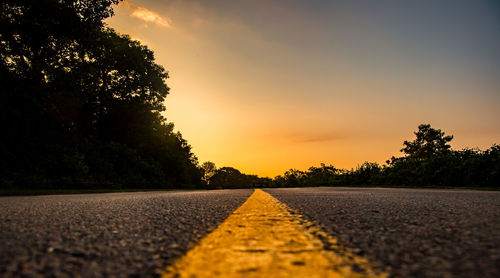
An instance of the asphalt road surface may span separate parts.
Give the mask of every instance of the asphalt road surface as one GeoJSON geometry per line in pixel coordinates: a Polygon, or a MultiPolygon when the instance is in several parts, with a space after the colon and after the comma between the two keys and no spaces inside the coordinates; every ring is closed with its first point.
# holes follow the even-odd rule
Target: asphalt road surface
{"type": "Polygon", "coordinates": [[[156,192],[68,195],[28,197],[0,197],[0,277],[151,277],[168,262],[186,252],[191,243],[200,239],[241,205],[253,191],[250,190],[225,190],[221,191],[171,192],[160,193],[156,192]]]}
{"type": "Polygon", "coordinates": [[[369,257],[392,275],[403,277],[500,277],[500,192],[399,189],[316,188],[315,188],[303,189],[270,189],[266,191],[293,209],[297,210],[305,217],[318,223],[330,234],[336,237],[354,253],[369,257]]]}
{"type": "MultiPolygon", "coordinates": [[[[223,190],[217,191],[163,192],[68,195],[28,197],[0,197],[0,277],[150,277],[187,251],[194,243],[211,231],[247,199],[253,190],[223,190]]],[[[303,189],[266,189],[266,191],[308,219],[319,224],[325,231],[334,236],[351,252],[367,257],[392,275],[407,277],[500,277],[500,192],[425,190],[390,189],[307,188],[303,189]]]]}

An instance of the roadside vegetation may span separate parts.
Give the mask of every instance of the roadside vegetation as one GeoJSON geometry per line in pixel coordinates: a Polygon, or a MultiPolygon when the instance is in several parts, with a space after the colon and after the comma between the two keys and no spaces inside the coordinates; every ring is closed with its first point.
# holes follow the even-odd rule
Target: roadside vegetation
{"type": "Polygon", "coordinates": [[[36,0],[1,0],[0,5],[0,97],[0,117],[2,128],[0,139],[0,193],[70,190],[113,190],[136,189],[285,187],[310,186],[400,186],[500,187],[500,146],[494,145],[488,150],[468,149],[453,151],[448,143],[454,138],[428,125],[419,125],[415,141],[404,141],[403,156],[390,158],[385,165],[366,162],[355,169],[347,170],[324,164],[301,171],[292,169],[273,179],[244,174],[232,167],[217,168],[213,162],[199,163],[189,144],[165,117],[165,99],[169,92],[166,82],[169,73],[155,61],[153,52],[145,46],[125,35],[118,34],[102,22],[113,14],[112,6],[120,0],[36,0]]]}
{"type": "Polygon", "coordinates": [[[386,165],[380,165],[376,163],[366,162],[352,170],[338,169],[331,165],[322,164],[318,167],[310,167],[306,172],[292,169],[277,177],[273,181],[274,186],[280,187],[293,186],[399,186],[422,187],[456,187],[479,188],[500,188],[500,146],[496,144],[486,150],[473,149],[453,150],[449,144],[454,136],[447,136],[440,129],[434,129],[428,124],[421,124],[415,134],[416,138],[412,141],[404,141],[401,151],[404,155],[400,157],[393,157],[386,161],[386,165]]]}
{"type": "Polygon", "coordinates": [[[36,188],[55,189],[78,188],[146,188],[200,187],[202,174],[196,158],[189,145],[161,113],[165,110],[164,99],[170,91],[165,82],[169,75],[163,67],[155,63],[153,52],[145,46],[125,35],[120,35],[103,23],[104,19],[112,15],[112,5],[117,4],[118,0],[91,1],[87,0],[22,0],[10,1],[0,1],[0,76],[2,81],[0,85],[0,117],[2,125],[2,134],[0,140],[0,184],[3,189],[36,188]]]}
{"type": "Polygon", "coordinates": [[[242,174],[238,170],[228,167],[217,169],[213,163],[209,162],[202,164],[205,174],[204,178],[209,187],[216,188],[280,187],[307,187],[330,186],[377,186],[400,187],[423,187],[491,189],[500,188],[500,146],[496,144],[486,150],[473,149],[453,150],[449,144],[453,137],[446,134],[439,129],[434,129],[428,124],[421,124],[415,134],[416,138],[412,141],[404,141],[402,150],[403,156],[390,158],[384,165],[372,162],[365,162],[354,169],[349,170],[336,168],[332,165],[326,165],[322,163],[319,167],[311,167],[305,171],[291,169],[273,179],[242,174]]]}

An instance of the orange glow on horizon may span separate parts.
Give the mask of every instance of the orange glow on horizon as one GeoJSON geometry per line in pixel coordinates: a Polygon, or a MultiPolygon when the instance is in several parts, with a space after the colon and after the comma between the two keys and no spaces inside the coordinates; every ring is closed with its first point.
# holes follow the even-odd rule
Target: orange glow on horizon
{"type": "Polygon", "coordinates": [[[165,115],[187,139],[200,161],[212,161],[219,167],[228,166],[236,168],[245,173],[273,177],[291,168],[302,170],[325,163],[346,169],[354,168],[366,161],[383,163],[392,156],[398,156],[404,140],[413,139],[413,133],[421,123],[428,123],[456,137],[451,144],[456,149],[471,147],[488,148],[495,143],[500,143],[500,113],[497,107],[500,103],[500,82],[494,78],[496,72],[488,71],[486,66],[474,68],[471,62],[464,68],[457,59],[448,58],[433,47],[432,40],[418,42],[426,45],[427,53],[411,43],[412,38],[403,38],[401,34],[388,33],[383,22],[374,22],[362,11],[347,10],[339,17],[309,15],[292,7],[260,2],[251,7],[259,12],[245,13],[237,6],[218,8],[199,1],[181,1],[165,2],[136,0],[117,5],[115,15],[106,22],[119,32],[130,34],[132,38],[137,38],[155,52],[156,61],[167,69],[171,78],[166,81],[172,92],[167,98],[165,115]],[[279,22],[267,13],[280,13],[279,22]]]}

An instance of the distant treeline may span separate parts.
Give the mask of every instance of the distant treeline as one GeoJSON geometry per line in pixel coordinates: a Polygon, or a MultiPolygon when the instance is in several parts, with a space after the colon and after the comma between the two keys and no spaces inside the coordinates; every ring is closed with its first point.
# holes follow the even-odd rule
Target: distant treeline
{"type": "Polygon", "coordinates": [[[415,134],[417,138],[413,141],[404,141],[403,157],[393,157],[383,165],[375,163],[366,162],[355,169],[348,170],[335,168],[334,166],[322,164],[318,167],[311,167],[306,171],[291,169],[273,179],[241,174],[236,169],[225,167],[218,170],[214,167],[207,167],[203,164],[206,173],[212,173],[206,179],[209,185],[215,187],[234,187],[238,188],[254,186],[261,187],[302,187],[325,186],[400,186],[423,187],[500,187],[500,145],[494,145],[489,149],[482,151],[477,149],[453,150],[449,144],[454,136],[447,136],[440,129],[433,129],[429,124],[421,124],[415,134]]]}
{"type": "Polygon", "coordinates": [[[405,155],[401,157],[393,157],[382,166],[376,163],[365,162],[355,169],[348,170],[340,169],[322,164],[321,167],[312,167],[307,171],[290,170],[273,180],[275,186],[283,187],[290,186],[397,186],[430,187],[434,186],[443,187],[500,187],[500,145],[494,145],[489,149],[483,151],[476,149],[452,150],[449,144],[454,136],[447,136],[440,129],[434,129],[428,124],[421,124],[415,133],[416,137],[414,141],[404,141],[402,151],[405,155]]]}
{"type": "Polygon", "coordinates": [[[273,187],[274,185],[272,179],[259,177],[256,175],[250,175],[242,173],[238,170],[234,168],[230,167],[224,167],[217,169],[213,162],[206,162],[201,165],[203,173],[204,171],[203,182],[207,188],[241,188],[264,187],[273,187]]]}
{"type": "Polygon", "coordinates": [[[202,187],[202,172],[195,157],[186,141],[160,113],[165,110],[164,102],[169,90],[164,80],[169,76],[162,66],[155,63],[152,51],[140,43],[105,26],[103,20],[112,15],[112,4],[118,4],[118,0],[10,0],[0,2],[0,117],[1,121],[0,154],[0,186],[4,189],[35,188],[53,189],[76,188],[149,188],[202,187]]]}
{"type": "Polygon", "coordinates": [[[386,166],[375,163],[366,162],[355,169],[348,170],[340,169],[322,164],[320,167],[311,167],[306,171],[290,170],[273,180],[273,186],[279,187],[308,186],[391,186],[430,187],[500,187],[500,146],[496,145],[485,151],[473,150],[452,151],[446,155],[439,155],[428,159],[418,160],[405,157],[392,159],[386,166]]]}

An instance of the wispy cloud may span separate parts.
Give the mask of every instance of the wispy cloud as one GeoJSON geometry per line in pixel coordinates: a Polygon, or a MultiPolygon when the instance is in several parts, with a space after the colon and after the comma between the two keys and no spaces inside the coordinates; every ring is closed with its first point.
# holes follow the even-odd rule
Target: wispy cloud
{"type": "Polygon", "coordinates": [[[153,23],[166,28],[171,28],[170,19],[148,9],[134,4],[129,1],[124,1],[124,5],[130,10],[130,16],[137,18],[145,22],[149,23],[153,23]]]}
{"type": "Polygon", "coordinates": [[[342,134],[337,132],[323,132],[305,131],[303,132],[298,132],[290,134],[286,137],[290,138],[292,142],[299,143],[320,143],[341,140],[347,138],[346,134],[342,134]]]}
{"type": "Polygon", "coordinates": [[[297,142],[304,143],[311,143],[326,142],[338,140],[343,138],[345,137],[334,134],[319,134],[310,136],[312,135],[306,137],[300,138],[297,139],[297,142]]]}

